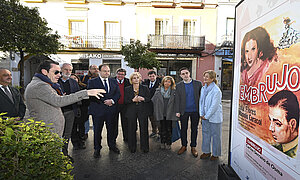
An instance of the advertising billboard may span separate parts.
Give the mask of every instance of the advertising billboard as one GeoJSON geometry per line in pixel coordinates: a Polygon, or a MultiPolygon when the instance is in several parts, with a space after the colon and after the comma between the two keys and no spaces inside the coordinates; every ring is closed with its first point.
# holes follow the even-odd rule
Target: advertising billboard
{"type": "Polygon", "coordinates": [[[241,179],[300,179],[300,165],[299,138],[300,78],[300,0],[245,0],[236,5],[235,42],[234,77],[232,107],[231,141],[230,150],[230,164],[241,179]]]}

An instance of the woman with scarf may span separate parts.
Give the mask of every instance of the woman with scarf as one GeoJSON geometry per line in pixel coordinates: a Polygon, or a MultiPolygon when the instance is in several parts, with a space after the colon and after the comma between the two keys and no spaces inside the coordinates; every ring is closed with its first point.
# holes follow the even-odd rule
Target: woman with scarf
{"type": "Polygon", "coordinates": [[[162,81],[160,87],[156,89],[156,91],[152,99],[154,110],[154,115],[156,120],[160,122],[160,125],[161,149],[171,149],[172,137],[172,127],[173,121],[177,121],[179,119],[176,117],[175,108],[175,83],[174,79],[170,76],[165,76],[162,81]]]}
{"type": "Polygon", "coordinates": [[[221,91],[217,85],[216,74],[214,70],[208,70],[203,73],[204,77],[204,86],[202,87],[199,106],[200,118],[202,122],[202,150],[203,154],[200,157],[200,159],[205,159],[210,157],[210,160],[217,160],[220,155],[221,157],[221,137],[223,117],[222,112],[222,105],[221,98],[222,100],[222,95],[221,91]],[[212,145],[212,155],[211,152],[211,143],[212,145]]]}

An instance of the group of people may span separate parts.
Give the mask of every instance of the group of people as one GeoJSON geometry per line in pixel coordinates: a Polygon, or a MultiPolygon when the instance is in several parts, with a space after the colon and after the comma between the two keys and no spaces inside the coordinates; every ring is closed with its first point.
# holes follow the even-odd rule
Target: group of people
{"type": "Polygon", "coordinates": [[[7,116],[23,118],[27,106],[30,116],[36,120],[42,120],[51,127],[51,131],[57,134],[65,139],[65,145],[61,151],[68,156],[68,143],[71,138],[74,149],[85,149],[84,141],[87,136],[89,114],[92,118],[94,134],[94,158],[100,158],[102,131],[105,122],[107,131],[107,143],[111,152],[120,153],[115,141],[118,135],[118,121],[120,116],[124,142],[128,143],[129,152],[135,153],[137,149],[136,132],[139,128],[141,151],[145,153],[149,152],[148,118],[150,119],[152,130],[150,137],[160,137],[161,149],[171,149],[172,139],[172,130],[179,120],[181,124],[180,134],[182,147],[178,151],[179,156],[187,150],[187,133],[189,118],[191,122],[191,154],[197,158],[198,154],[196,150],[199,120],[202,120],[202,129],[203,139],[201,159],[208,158],[215,161],[221,154],[221,142],[222,116],[221,93],[216,81],[216,73],[211,70],[204,72],[204,87],[200,81],[192,79],[188,68],[183,67],[179,70],[182,81],[176,84],[172,76],[166,76],[160,79],[154,70],[148,73],[149,79],[143,81],[140,72],[133,72],[127,80],[125,69],[119,68],[114,78],[110,78],[110,67],[104,63],[98,67],[94,65],[90,66],[88,75],[80,77],[72,73],[72,64],[65,63],[60,67],[56,61],[46,60],[40,64],[37,72],[27,86],[24,94],[26,107],[19,92],[14,88],[7,85],[11,83],[11,73],[6,69],[0,69],[0,80],[1,88],[0,95],[5,96],[7,102],[14,103],[11,111],[1,104],[1,112],[8,112],[7,116]],[[12,93],[18,94],[11,101],[4,88],[8,86],[12,93]]]}

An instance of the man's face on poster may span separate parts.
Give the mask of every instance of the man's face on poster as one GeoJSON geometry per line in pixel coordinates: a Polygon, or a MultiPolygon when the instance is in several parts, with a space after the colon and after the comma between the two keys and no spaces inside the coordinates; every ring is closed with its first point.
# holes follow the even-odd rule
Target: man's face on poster
{"type": "Polygon", "coordinates": [[[292,119],[288,122],[286,118],[286,113],[287,113],[284,109],[279,106],[274,106],[276,107],[269,107],[269,116],[270,124],[269,129],[271,132],[274,139],[277,143],[283,144],[291,142],[294,138],[293,134],[295,130],[296,131],[297,131],[296,127],[296,123],[297,123],[295,119],[292,119]]]}
{"type": "Polygon", "coordinates": [[[246,42],[245,47],[245,59],[249,67],[253,67],[252,66],[256,61],[258,57],[258,52],[257,41],[252,39],[250,39],[250,40],[246,42]]]}

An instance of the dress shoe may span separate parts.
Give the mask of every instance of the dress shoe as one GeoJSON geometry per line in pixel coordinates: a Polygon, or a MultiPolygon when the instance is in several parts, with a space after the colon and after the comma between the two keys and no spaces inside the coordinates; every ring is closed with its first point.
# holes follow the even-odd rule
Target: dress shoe
{"type": "Polygon", "coordinates": [[[134,149],[130,150],[131,153],[135,153],[136,151],[136,149],[134,149]]]}
{"type": "Polygon", "coordinates": [[[218,160],[220,158],[217,156],[211,156],[210,159],[212,161],[218,160]]]}
{"type": "Polygon", "coordinates": [[[120,154],[120,150],[116,147],[110,147],[109,150],[114,152],[118,154],[120,154]]]}
{"type": "Polygon", "coordinates": [[[179,155],[180,155],[186,151],[186,146],[183,146],[179,149],[178,154],[179,155]]]}
{"type": "Polygon", "coordinates": [[[191,152],[195,158],[196,157],[198,156],[198,153],[196,149],[194,148],[196,147],[191,147],[191,152]]]}
{"type": "Polygon", "coordinates": [[[211,153],[203,153],[202,155],[201,153],[200,159],[205,159],[210,157],[211,155],[211,153]]]}
{"type": "Polygon", "coordinates": [[[148,150],[143,150],[143,153],[148,153],[150,151],[148,150]]]}
{"type": "Polygon", "coordinates": [[[95,150],[93,156],[95,158],[100,158],[100,150],[95,150]]]}

